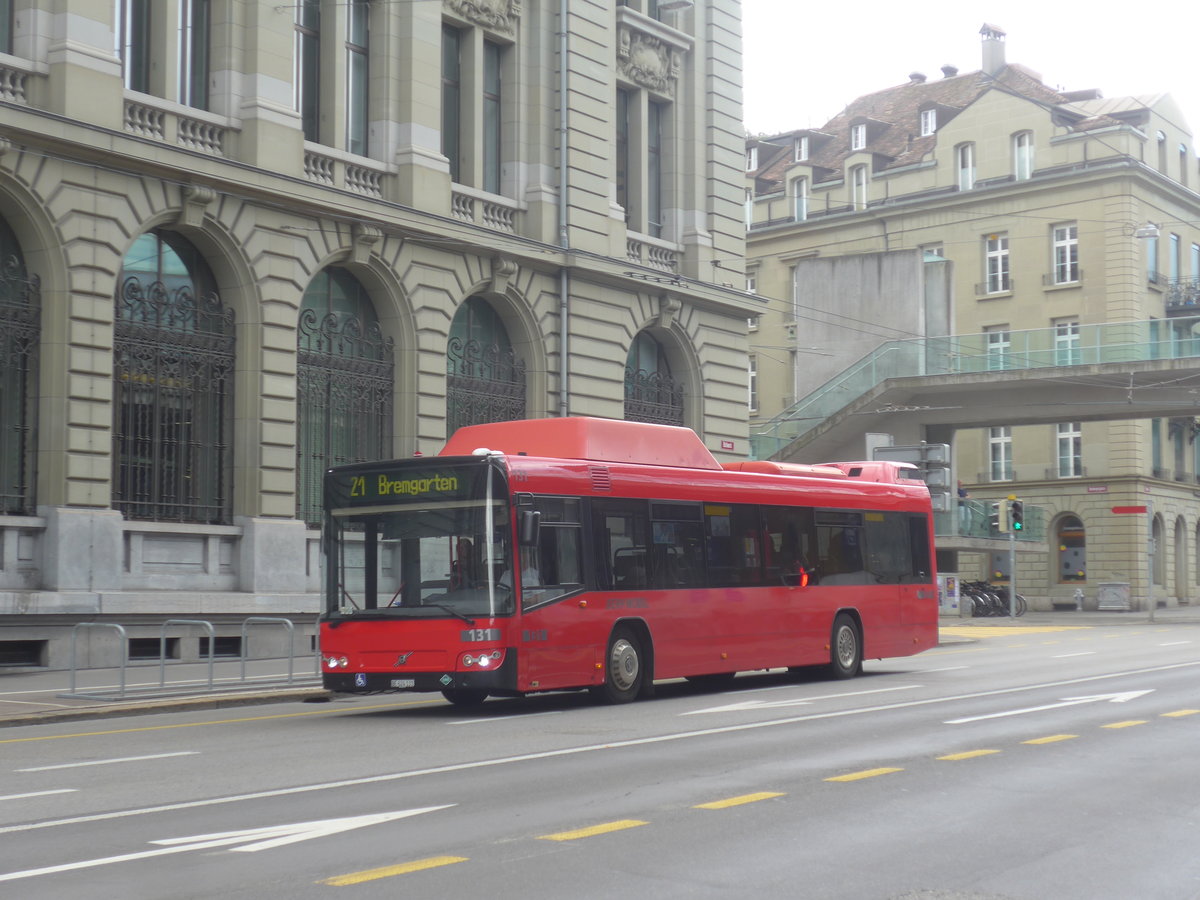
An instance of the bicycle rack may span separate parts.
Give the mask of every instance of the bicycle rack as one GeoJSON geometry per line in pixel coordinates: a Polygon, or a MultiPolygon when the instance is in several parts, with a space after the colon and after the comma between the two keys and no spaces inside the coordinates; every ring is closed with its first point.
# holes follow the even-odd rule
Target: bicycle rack
{"type": "Polygon", "coordinates": [[[126,671],[128,663],[128,641],[124,627],[115,623],[94,623],[82,622],[77,624],[72,628],[71,651],[71,671],[69,695],[58,696],[73,696],[98,699],[108,699],[109,695],[76,694],[76,684],[77,668],[76,641],[80,628],[103,628],[114,629],[120,639],[121,652],[120,683],[118,698],[123,700],[126,688],[126,671]]]}
{"type": "Polygon", "coordinates": [[[165,678],[166,662],[166,632],[169,625],[194,625],[202,627],[206,630],[209,639],[208,650],[208,687],[210,691],[214,690],[214,664],[215,630],[211,622],[203,620],[177,619],[169,619],[164,622],[160,631],[160,657],[159,661],[160,677],[159,689],[164,690],[166,686],[165,678]]]}
{"type": "MultiPolygon", "coordinates": [[[[295,677],[295,625],[290,619],[279,617],[251,616],[242,621],[241,632],[240,675],[236,682],[219,686],[215,684],[215,648],[216,638],[214,625],[207,620],[184,619],[167,619],[162,624],[159,636],[159,685],[127,689],[127,672],[129,661],[129,646],[127,632],[124,626],[114,623],[77,623],[72,631],[71,654],[71,674],[69,691],[56,696],[71,699],[120,700],[131,699],[134,691],[140,699],[199,695],[224,691],[235,692],[281,684],[291,686],[300,684],[295,677]],[[104,690],[81,693],[76,691],[78,664],[77,643],[78,631],[82,628],[106,628],[116,631],[121,644],[121,658],[119,670],[119,686],[116,691],[104,690]],[[209,641],[207,657],[208,671],[207,686],[198,679],[196,685],[191,687],[169,688],[166,683],[167,643],[167,631],[170,626],[200,626],[206,633],[209,641]],[[288,633],[288,669],[286,681],[252,681],[247,679],[246,668],[249,630],[251,626],[269,624],[284,626],[288,633]]],[[[318,657],[315,679],[320,677],[320,664],[318,657]]]]}
{"type": "Polygon", "coordinates": [[[249,627],[253,624],[283,624],[288,632],[288,667],[287,684],[291,685],[293,681],[294,663],[294,624],[289,619],[277,617],[259,617],[249,617],[243,621],[241,632],[241,664],[240,679],[241,683],[246,684],[246,663],[248,655],[248,637],[249,627]]]}

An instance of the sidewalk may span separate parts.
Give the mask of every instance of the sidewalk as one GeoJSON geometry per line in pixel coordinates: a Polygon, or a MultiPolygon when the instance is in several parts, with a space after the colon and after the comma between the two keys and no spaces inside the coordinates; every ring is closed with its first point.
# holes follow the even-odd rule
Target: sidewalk
{"type": "Polygon", "coordinates": [[[121,676],[118,668],[78,670],[74,696],[63,697],[71,688],[71,672],[41,669],[9,670],[0,674],[0,727],[128,716],[170,711],[217,709],[261,704],[323,700],[330,695],[320,686],[309,657],[297,658],[292,682],[288,684],[286,660],[255,660],[245,682],[241,682],[239,663],[222,660],[214,668],[214,691],[208,691],[208,664],[192,663],[167,665],[166,686],[161,688],[159,664],[137,664],[127,667],[124,697],[119,699],[121,676]]]}
{"type": "MultiPolygon", "coordinates": [[[[213,709],[288,702],[317,702],[329,699],[330,694],[317,684],[312,669],[296,674],[293,685],[282,684],[286,663],[280,660],[256,662],[258,668],[271,667],[279,671],[256,676],[273,678],[269,685],[220,688],[210,693],[170,696],[152,690],[159,684],[159,665],[132,665],[127,671],[127,699],[98,699],[87,697],[61,697],[70,687],[70,671],[16,670],[0,673],[0,727],[119,717],[161,712],[213,709]]],[[[1024,627],[1072,627],[1200,625],[1200,606],[1156,609],[1152,623],[1148,611],[1120,612],[1116,611],[1090,612],[1065,610],[1050,612],[1031,611],[1019,618],[963,618],[943,614],[938,626],[957,633],[944,635],[944,644],[973,640],[961,632],[976,629],[1018,629],[1024,627]]],[[[115,692],[120,682],[118,669],[89,669],[78,672],[76,693],[115,692]]],[[[172,678],[168,684],[207,682],[207,667],[200,664],[167,666],[172,678]]],[[[223,662],[221,679],[233,680],[232,663],[223,662]]]]}

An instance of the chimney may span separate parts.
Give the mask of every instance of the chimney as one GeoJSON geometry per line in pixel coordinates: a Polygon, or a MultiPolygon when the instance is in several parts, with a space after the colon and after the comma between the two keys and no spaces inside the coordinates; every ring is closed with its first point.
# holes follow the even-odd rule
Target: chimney
{"type": "Polygon", "coordinates": [[[920,84],[926,82],[926,74],[916,71],[914,71],[909,74],[910,82],[912,84],[920,84]]]}
{"type": "Polygon", "coordinates": [[[957,76],[959,69],[955,66],[947,64],[942,66],[941,70],[945,78],[951,78],[957,76]]]}
{"type": "Polygon", "coordinates": [[[1006,66],[1004,41],[1007,34],[999,27],[985,23],[981,28],[980,33],[983,37],[983,71],[987,76],[996,77],[1006,66]]]}

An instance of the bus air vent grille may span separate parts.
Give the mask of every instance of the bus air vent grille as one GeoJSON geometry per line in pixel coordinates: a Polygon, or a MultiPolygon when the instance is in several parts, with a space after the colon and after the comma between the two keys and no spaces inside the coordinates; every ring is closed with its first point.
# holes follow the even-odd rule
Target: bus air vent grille
{"type": "Polygon", "coordinates": [[[610,473],[608,467],[596,466],[589,467],[593,489],[597,491],[611,491],[612,485],[610,473]]]}

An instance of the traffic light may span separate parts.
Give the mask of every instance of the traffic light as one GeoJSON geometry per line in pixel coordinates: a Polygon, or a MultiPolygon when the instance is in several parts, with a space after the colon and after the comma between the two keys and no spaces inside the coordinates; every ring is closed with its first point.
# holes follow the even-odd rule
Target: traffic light
{"type": "Polygon", "coordinates": [[[1009,522],[1012,531],[1017,532],[1024,530],[1024,514],[1023,501],[1019,499],[1013,499],[1008,502],[1009,510],[1009,522]]]}
{"type": "Polygon", "coordinates": [[[1009,501],[1003,500],[991,503],[990,512],[990,524],[992,532],[1001,533],[1008,533],[1010,524],[1009,507],[1009,501]]]}

